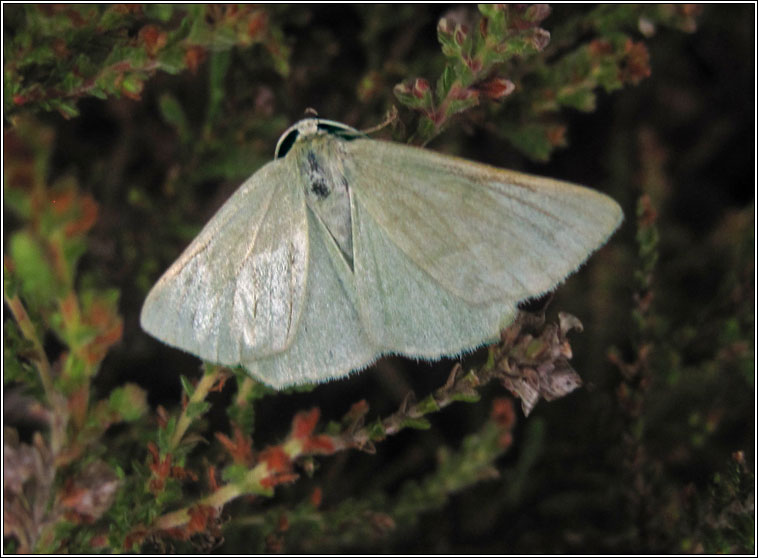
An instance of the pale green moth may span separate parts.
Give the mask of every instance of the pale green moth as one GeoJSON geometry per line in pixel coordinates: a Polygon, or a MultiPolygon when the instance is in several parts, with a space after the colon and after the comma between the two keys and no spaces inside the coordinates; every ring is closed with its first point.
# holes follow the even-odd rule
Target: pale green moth
{"type": "Polygon", "coordinates": [[[254,377],[275,388],[339,378],[367,366],[386,353],[425,359],[459,355],[494,340],[515,315],[517,302],[550,291],[608,239],[623,218],[619,205],[607,196],[576,185],[500,169],[416,147],[370,139],[348,125],[310,117],[293,125],[279,139],[274,160],[258,170],[234,193],[151,290],[141,311],[141,326],[157,339],[211,362],[246,368],[254,377]]]}

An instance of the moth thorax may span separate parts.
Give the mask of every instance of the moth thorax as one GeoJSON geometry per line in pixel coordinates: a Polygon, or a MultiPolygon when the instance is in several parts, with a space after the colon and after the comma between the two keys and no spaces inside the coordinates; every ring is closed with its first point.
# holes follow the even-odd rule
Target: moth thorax
{"type": "Polygon", "coordinates": [[[351,268],[353,260],[352,229],[349,182],[342,164],[342,158],[333,156],[326,157],[312,149],[308,149],[305,153],[304,161],[301,167],[307,205],[320,220],[327,229],[339,248],[351,268]]]}

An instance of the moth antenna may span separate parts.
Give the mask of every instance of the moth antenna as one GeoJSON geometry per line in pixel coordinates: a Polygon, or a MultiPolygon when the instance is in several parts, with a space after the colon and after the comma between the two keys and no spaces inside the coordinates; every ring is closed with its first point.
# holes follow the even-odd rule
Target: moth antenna
{"type": "Polygon", "coordinates": [[[383,121],[379,124],[375,126],[368,129],[362,130],[362,134],[369,135],[378,131],[386,127],[391,124],[400,123],[398,116],[398,112],[397,107],[393,105],[387,112],[385,116],[383,121]]]}
{"type": "Polygon", "coordinates": [[[398,119],[398,114],[396,105],[392,105],[392,108],[388,110],[382,121],[377,125],[372,127],[365,130],[361,130],[362,134],[370,135],[396,122],[401,122],[398,119]]]}

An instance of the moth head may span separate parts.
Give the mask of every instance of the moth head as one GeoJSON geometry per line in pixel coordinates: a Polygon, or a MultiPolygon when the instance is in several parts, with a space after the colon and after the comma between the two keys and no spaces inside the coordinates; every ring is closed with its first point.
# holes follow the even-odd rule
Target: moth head
{"type": "Polygon", "coordinates": [[[347,125],[331,120],[316,118],[307,118],[297,122],[287,129],[279,138],[275,151],[275,159],[284,157],[297,142],[311,140],[314,136],[327,134],[334,135],[348,139],[363,136],[361,132],[347,125]]]}

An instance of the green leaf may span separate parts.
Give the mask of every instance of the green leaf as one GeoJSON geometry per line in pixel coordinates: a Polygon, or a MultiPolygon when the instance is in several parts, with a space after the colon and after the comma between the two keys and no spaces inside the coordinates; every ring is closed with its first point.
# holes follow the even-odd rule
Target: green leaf
{"type": "Polygon", "coordinates": [[[446,98],[452,86],[456,80],[456,75],[452,65],[447,65],[444,70],[437,83],[437,89],[436,91],[438,100],[446,98]]]}
{"type": "Polygon", "coordinates": [[[370,440],[380,440],[386,438],[386,431],[381,421],[377,420],[367,427],[367,432],[370,440]]]}
{"type": "Polygon", "coordinates": [[[159,450],[163,453],[168,452],[171,448],[170,442],[176,430],[176,416],[171,415],[165,427],[166,428],[159,428],[157,432],[157,443],[159,450]]]}
{"type": "Polygon", "coordinates": [[[225,97],[225,79],[231,60],[231,55],[230,51],[225,51],[221,52],[216,52],[211,55],[209,65],[209,94],[208,109],[206,119],[206,128],[209,132],[212,125],[215,121],[225,97]]]}
{"type": "Polygon", "coordinates": [[[20,231],[11,237],[9,250],[13,263],[16,275],[20,281],[21,291],[30,306],[37,308],[48,304],[53,301],[60,289],[54,273],[42,248],[28,232],[20,231]]]}
{"type": "Polygon", "coordinates": [[[145,415],[148,409],[146,392],[136,384],[128,383],[123,386],[117,388],[112,391],[109,397],[108,405],[111,410],[119,415],[123,420],[128,422],[136,420],[145,415]]]}
{"type": "Polygon", "coordinates": [[[247,466],[240,464],[231,464],[223,469],[221,476],[225,482],[237,484],[242,484],[245,480],[248,470],[247,466]]]}
{"type": "Polygon", "coordinates": [[[505,39],[506,23],[506,10],[501,6],[490,4],[481,4],[477,6],[479,10],[488,20],[487,29],[489,35],[493,41],[500,42],[505,39]]]}
{"type": "Polygon", "coordinates": [[[430,413],[436,412],[440,409],[439,405],[435,399],[433,395],[430,394],[421,401],[417,403],[416,407],[419,413],[423,415],[430,413]]]}
{"type": "Polygon", "coordinates": [[[469,392],[457,392],[451,396],[451,400],[464,402],[471,403],[477,402],[481,399],[481,395],[475,391],[469,392]]]}
{"type": "Polygon", "coordinates": [[[34,344],[23,336],[16,322],[12,320],[6,320],[3,330],[3,385],[17,382],[24,384],[26,392],[38,396],[42,396],[43,392],[41,383],[36,369],[21,358],[22,355],[31,354],[34,349],[34,344]]]}
{"type": "Polygon", "coordinates": [[[161,69],[170,74],[176,75],[185,69],[186,65],[184,57],[185,51],[178,46],[174,46],[162,50],[159,54],[158,62],[161,69]]]}
{"type": "Polygon", "coordinates": [[[455,30],[452,23],[447,18],[441,18],[437,27],[437,38],[440,43],[443,54],[448,58],[459,59],[461,55],[461,51],[460,47],[455,40],[455,30]]]}
{"type": "Polygon", "coordinates": [[[202,415],[210,409],[211,405],[208,401],[196,401],[188,404],[186,410],[186,415],[189,419],[193,419],[197,418],[202,415]]]}
{"type": "Polygon", "coordinates": [[[183,390],[189,399],[193,394],[195,389],[188,378],[184,375],[180,375],[180,380],[183,390]]]}
{"type": "Polygon", "coordinates": [[[479,104],[479,100],[478,96],[472,96],[466,99],[454,100],[450,101],[447,108],[445,112],[446,118],[453,115],[464,111],[479,104]]]}
{"type": "Polygon", "coordinates": [[[176,98],[169,93],[165,93],[160,98],[159,103],[159,107],[164,120],[176,128],[180,140],[185,143],[191,139],[191,135],[189,125],[184,110],[176,98]]]}
{"type": "Polygon", "coordinates": [[[544,125],[535,123],[528,123],[517,127],[508,127],[501,130],[502,134],[518,149],[531,158],[537,161],[547,161],[555,146],[549,141],[546,127],[544,125]]]}
{"type": "Polygon", "coordinates": [[[596,97],[592,90],[585,88],[574,89],[572,88],[564,88],[557,93],[557,101],[562,105],[571,107],[584,112],[590,112],[595,110],[596,106],[596,97]]]}
{"type": "Polygon", "coordinates": [[[142,92],[144,85],[143,81],[140,75],[136,73],[131,73],[125,77],[122,83],[122,89],[125,91],[134,95],[138,95],[142,92]]]}
{"type": "Polygon", "coordinates": [[[156,19],[163,22],[166,22],[170,20],[174,12],[182,8],[171,4],[159,3],[155,4],[151,3],[146,3],[142,5],[143,11],[148,18],[156,19]]]}
{"type": "Polygon", "coordinates": [[[422,430],[426,430],[431,427],[431,423],[427,419],[421,418],[410,418],[410,417],[403,420],[400,424],[400,428],[410,428],[422,430]]]}

